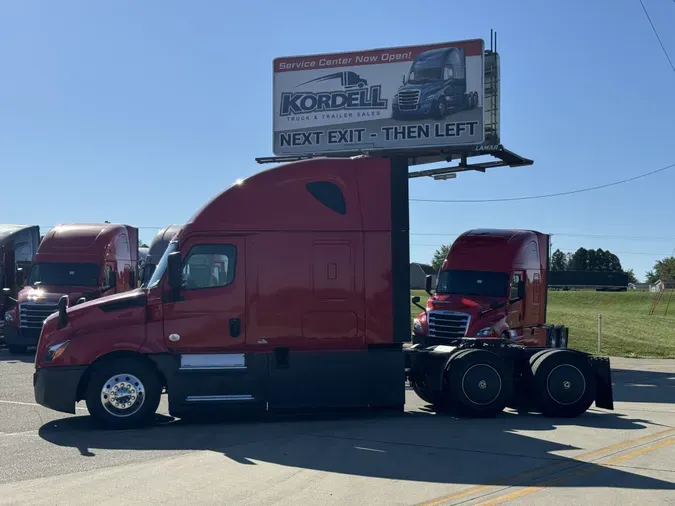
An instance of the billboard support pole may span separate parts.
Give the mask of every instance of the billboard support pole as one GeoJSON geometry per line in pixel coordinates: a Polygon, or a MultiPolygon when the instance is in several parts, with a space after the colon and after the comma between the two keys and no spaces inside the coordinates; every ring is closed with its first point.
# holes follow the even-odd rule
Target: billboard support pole
{"type": "Polygon", "coordinates": [[[409,340],[411,335],[410,320],[410,248],[409,187],[408,158],[404,156],[390,157],[391,239],[392,291],[394,342],[401,343],[409,340]]]}

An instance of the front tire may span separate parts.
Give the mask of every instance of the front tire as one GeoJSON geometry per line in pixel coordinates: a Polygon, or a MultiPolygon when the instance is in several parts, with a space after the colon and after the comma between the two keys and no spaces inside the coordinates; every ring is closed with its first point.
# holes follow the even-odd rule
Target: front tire
{"type": "Polygon", "coordinates": [[[149,424],[153,419],[160,400],[162,385],[155,371],[140,360],[129,358],[122,358],[101,363],[93,366],[86,393],[86,404],[90,414],[96,423],[106,428],[119,429],[125,429],[141,427],[149,424]]]}

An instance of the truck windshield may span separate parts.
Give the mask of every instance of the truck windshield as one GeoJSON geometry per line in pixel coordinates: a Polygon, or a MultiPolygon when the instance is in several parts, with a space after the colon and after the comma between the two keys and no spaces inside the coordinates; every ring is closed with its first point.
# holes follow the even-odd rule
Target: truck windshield
{"type": "Polygon", "coordinates": [[[439,67],[428,67],[426,68],[414,68],[410,73],[409,82],[413,84],[440,80],[442,75],[442,69],[439,67]]]}
{"type": "Polygon", "coordinates": [[[168,246],[158,263],[155,269],[153,274],[147,284],[148,288],[152,289],[156,287],[160,282],[167,268],[168,262],[168,255],[178,250],[178,243],[174,241],[171,241],[168,246]]]}
{"type": "Polygon", "coordinates": [[[508,273],[485,271],[459,270],[445,270],[440,272],[437,285],[437,293],[443,294],[471,295],[475,296],[498,297],[503,298],[507,296],[509,277],[508,273]]]}
{"type": "Polygon", "coordinates": [[[44,285],[67,286],[87,286],[96,287],[100,285],[100,266],[93,263],[72,263],[50,262],[40,262],[34,264],[30,272],[29,285],[34,285],[37,283],[44,285]]]}

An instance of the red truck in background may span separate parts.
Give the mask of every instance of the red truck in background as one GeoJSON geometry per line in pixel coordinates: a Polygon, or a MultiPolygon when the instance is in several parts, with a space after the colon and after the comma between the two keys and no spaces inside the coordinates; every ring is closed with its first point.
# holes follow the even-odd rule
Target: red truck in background
{"type": "Polygon", "coordinates": [[[408,346],[410,335],[408,164],[384,158],[357,157],[340,159],[320,158],[284,164],[254,175],[222,192],[195,214],[172,239],[148,283],[130,292],[98,298],[69,308],[67,296],[58,301],[58,312],[45,319],[35,357],[34,390],[36,403],[55,410],[74,414],[76,402],[85,399],[90,415],[104,426],[125,428],[143,425],[152,421],[163,391],[167,391],[169,413],[177,418],[196,411],[228,413],[354,408],[402,411],[405,403],[405,379],[409,379],[421,397],[441,410],[449,406],[472,416],[493,416],[505,409],[517,388],[531,388],[540,411],[553,416],[579,416],[595,401],[597,407],[613,408],[609,359],[573,351],[530,348],[499,340],[456,340],[445,346],[408,346]]]}
{"type": "Polygon", "coordinates": [[[138,229],[127,225],[103,223],[99,224],[66,224],[56,226],[44,236],[35,255],[26,284],[12,301],[14,306],[5,312],[5,342],[11,354],[25,353],[28,347],[36,346],[45,318],[58,310],[57,302],[66,294],[70,306],[106,295],[127,291],[137,286],[138,238],[138,229]]]}
{"type": "Polygon", "coordinates": [[[173,224],[165,227],[158,232],[153,239],[149,247],[147,256],[141,273],[140,280],[140,284],[146,284],[152,276],[157,265],[173,236],[181,230],[181,225],[177,225],[173,224]]]}
{"type": "Polygon", "coordinates": [[[474,229],[461,234],[452,245],[438,275],[435,293],[431,294],[430,277],[427,277],[427,291],[430,295],[423,313],[415,319],[413,327],[413,341],[428,344],[441,344],[458,337],[501,337],[526,346],[557,348],[567,348],[568,327],[546,324],[547,292],[550,251],[550,236],[536,231],[496,229],[474,229]]]}

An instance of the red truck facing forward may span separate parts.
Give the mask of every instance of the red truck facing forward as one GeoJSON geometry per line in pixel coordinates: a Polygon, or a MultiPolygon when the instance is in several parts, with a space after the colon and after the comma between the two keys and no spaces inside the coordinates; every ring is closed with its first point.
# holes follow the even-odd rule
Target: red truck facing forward
{"type": "Polygon", "coordinates": [[[406,377],[439,409],[449,406],[488,417],[501,411],[510,400],[518,377],[534,383],[540,408],[547,414],[575,416],[585,411],[595,399],[597,406],[612,408],[609,360],[567,350],[537,350],[510,343],[491,348],[491,342],[460,340],[446,346],[404,347],[410,337],[407,164],[380,158],[361,157],[340,159],[312,159],[289,163],[259,173],[227,189],[200,209],[173,238],[147,284],[129,292],[100,298],[69,308],[67,298],[60,299],[58,312],[45,319],[35,359],[34,388],[37,403],[55,410],[74,414],[77,400],[85,400],[91,417],[106,426],[131,428],[152,421],[163,391],[167,390],[170,415],[181,417],[192,411],[256,412],[348,408],[404,410],[406,377]],[[532,381],[528,359],[533,361],[532,381]]]}
{"type": "MultiPolygon", "coordinates": [[[[504,338],[526,346],[543,347],[567,347],[567,327],[546,325],[547,293],[547,282],[550,242],[550,236],[536,231],[523,230],[477,229],[468,231],[459,236],[450,248],[438,275],[435,293],[428,299],[425,310],[414,321],[414,341],[429,344],[442,344],[459,337],[485,337],[504,338]]],[[[427,291],[431,293],[431,287],[427,285],[427,291]]]]}
{"type": "Polygon", "coordinates": [[[51,314],[58,310],[57,302],[65,294],[70,305],[107,295],[126,291],[137,286],[138,229],[127,225],[105,223],[100,224],[69,224],[56,226],[45,235],[38,249],[25,286],[17,295],[13,308],[5,313],[5,341],[11,353],[24,353],[28,347],[37,345],[43,322],[51,314]]]}

